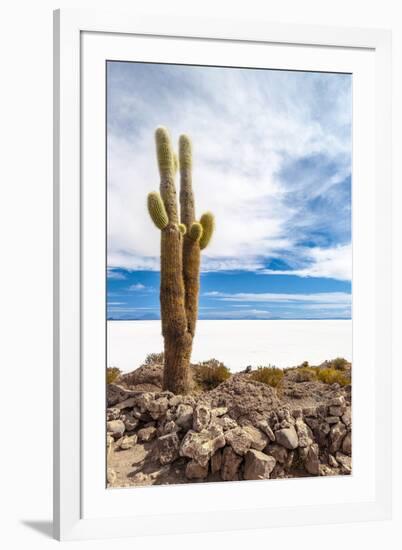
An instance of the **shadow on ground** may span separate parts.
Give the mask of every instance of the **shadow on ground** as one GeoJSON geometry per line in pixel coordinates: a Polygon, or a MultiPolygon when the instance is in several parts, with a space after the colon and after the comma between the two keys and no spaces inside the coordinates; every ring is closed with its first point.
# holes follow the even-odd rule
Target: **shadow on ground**
{"type": "Polygon", "coordinates": [[[22,520],[21,523],[26,526],[39,533],[49,538],[53,538],[53,522],[49,520],[48,521],[42,520],[22,520]]]}

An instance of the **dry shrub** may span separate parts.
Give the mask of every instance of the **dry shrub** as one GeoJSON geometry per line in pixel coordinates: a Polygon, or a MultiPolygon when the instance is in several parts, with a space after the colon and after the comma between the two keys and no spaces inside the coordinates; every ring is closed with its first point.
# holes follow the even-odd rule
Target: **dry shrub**
{"type": "Polygon", "coordinates": [[[329,367],[337,370],[342,370],[340,371],[346,370],[349,364],[347,360],[341,357],[338,357],[334,359],[330,361],[329,361],[328,365],[329,367]]]}
{"type": "Polygon", "coordinates": [[[193,378],[199,388],[199,389],[207,391],[213,389],[226,380],[231,376],[230,371],[223,363],[215,359],[210,359],[210,360],[199,363],[193,366],[193,378]]]}
{"type": "Polygon", "coordinates": [[[144,364],[147,365],[163,365],[164,363],[164,355],[163,351],[158,353],[151,353],[146,356],[144,364]]]}
{"type": "Polygon", "coordinates": [[[256,381],[264,383],[272,387],[278,387],[282,382],[284,375],[283,370],[276,367],[258,367],[257,370],[252,373],[251,378],[256,381]]]}
{"type": "Polygon", "coordinates": [[[119,368],[115,367],[107,367],[106,372],[106,380],[107,384],[111,384],[112,383],[120,376],[122,372],[119,368]]]}
{"type": "Polygon", "coordinates": [[[317,369],[316,369],[312,367],[300,367],[296,369],[295,368],[292,374],[292,380],[296,382],[306,382],[313,381],[317,380],[317,369]]]}
{"type": "Polygon", "coordinates": [[[345,373],[340,370],[333,368],[322,368],[317,370],[317,379],[324,383],[329,384],[337,383],[343,386],[350,384],[350,377],[345,373]]]}

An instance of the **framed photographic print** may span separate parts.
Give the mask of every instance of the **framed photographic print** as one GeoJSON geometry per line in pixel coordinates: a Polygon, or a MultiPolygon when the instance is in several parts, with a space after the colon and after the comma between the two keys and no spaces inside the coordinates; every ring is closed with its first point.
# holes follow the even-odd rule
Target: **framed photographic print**
{"type": "Polygon", "coordinates": [[[55,499],[55,536],[60,539],[92,538],[380,519],[389,517],[391,497],[390,425],[381,419],[390,417],[391,329],[391,219],[390,128],[390,32],[379,30],[341,29],[197,19],[163,19],[71,10],[55,12],[55,499]]]}

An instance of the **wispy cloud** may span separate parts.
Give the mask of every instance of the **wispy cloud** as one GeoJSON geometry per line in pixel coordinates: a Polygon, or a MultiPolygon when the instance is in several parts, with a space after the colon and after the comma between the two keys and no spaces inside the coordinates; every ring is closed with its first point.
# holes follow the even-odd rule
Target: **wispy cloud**
{"type": "Polygon", "coordinates": [[[329,305],[333,304],[342,305],[351,305],[351,295],[343,292],[337,292],[306,294],[269,293],[227,293],[216,291],[204,292],[204,296],[228,302],[239,302],[256,303],[260,302],[267,303],[272,303],[279,302],[284,303],[307,302],[305,303],[314,302],[324,305],[329,305]]]}
{"type": "Polygon", "coordinates": [[[153,292],[155,289],[153,287],[147,286],[141,283],[132,283],[128,288],[129,291],[138,292],[153,292]]]}
{"type": "Polygon", "coordinates": [[[262,71],[117,63],[108,64],[108,265],[112,268],[124,268],[132,270],[159,270],[159,232],[153,227],[146,211],[146,194],[159,187],[153,137],[155,127],[162,124],[170,128],[175,144],[180,133],[189,132],[194,142],[194,182],[198,215],[207,210],[213,210],[216,216],[216,233],[210,246],[203,255],[202,271],[248,270],[271,273],[269,261],[280,259],[288,266],[275,274],[293,274],[305,277],[329,277],[344,280],[350,279],[351,261],[350,250],[351,93],[349,76],[279,71],[262,71]]]}

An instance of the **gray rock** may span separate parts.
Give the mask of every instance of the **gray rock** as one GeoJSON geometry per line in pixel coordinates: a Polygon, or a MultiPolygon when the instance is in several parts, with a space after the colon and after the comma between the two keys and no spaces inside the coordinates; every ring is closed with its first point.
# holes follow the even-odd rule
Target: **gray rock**
{"type": "Polygon", "coordinates": [[[215,474],[220,471],[222,464],[222,451],[220,448],[211,458],[211,474],[215,474]]]}
{"type": "Polygon", "coordinates": [[[199,432],[205,429],[209,426],[211,419],[211,409],[203,405],[199,405],[194,409],[193,420],[193,430],[199,432]]]}
{"type": "Polygon", "coordinates": [[[124,415],[124,423],[126,431],[132,431],[136,429],[139,423],[139,420],[133,416],[131,415],[124,415]]]}
{"type": "Polygon", "coordinates": [[[137,442],[137,435],[133,435],[131,436],[124,436],[119,440],[118,445],[121,450],[127,450],[132,448],[137,442]]]}
{"type": "Polygon", "coordinates": [[[128,408],[133,408],[136,403],[136,401],[134,397],[131,397],[115,405],[115,409],[116,408],[120,410],[128,408]]]}
{"type": "Polygon", "coordinates": [[[186,434],[181,444],[179,454],[182,456],[190,458],[196,461],[202,466],[206,466],[209,460],[214,453],[225,445],[225,439],[222,428],[212,424],[209,428],[198,432],[191,430],[186,434]]]}
{"type": "Polygon", "coordinates": [[[271,456],[265,454],[257,450],[252,449],[247,452],[245,458],[244,475],[244,479],[248,480],[252,480],[269,479],[271,473],[275,466],[276,462],[275,458],[271,456]]]}
{"type": "Polygon", "coordinates": [[[216,407],[211,410],[211,414],[213,418],[216,418],[221,417],[226,414],[227,414],[228,410],[228,408],[226,407],[216,407]]]}
{"type": "Polygon", "coordinates": [[[352,449],[352,437],[351,432],[348,432],[344,438],[342,442],[342,449],[343,453],[348,454],[346,455],[351,455],[352,449]]]}
{"type": "Polygon", "coordinates": [[[320,421],[317,418],[313,417],[305,417],[304,420],[307,425],[313,430],[318,429],[320,421]]]}
{"type": "Polygon", "coordinates": [[[148,411],[153,419],[156,420],[160,418],[165,415],[168,409],[169,403],[168,398],[166,397],[161,397],[161,398],[153,400],[150,401],[148,405],[148,411]]]}
{"type": "Polygon", "coordinates": [[[250,449],[252,441],[250,435],[241,428],[239,427],[226,431],[225,436],[226,443],[232,447],[232,448],[237,454],[242,456],[250,449]]]}
{"type": "Polygon", "coordinates": [[[261,451],[266,447],[269,441],[268,436],[259,429],[252,426],[244,426],[243,429],[251,438],[251,448],[261,451]]]}
{"type": "Polygon", "coordinates": [[[125,430],[125,426],[122,420],[114,420],[107,422],[107,431],[111,434],[114,439],[118,439],[124,434],[125,430]]]}
{"type": "Polygon", "coordinates": [[[298,439],[298,447],[308,447],[313,441],[313,436],[310,428],[301,418],[297,418],[295,425],[296,430],[298,439]]]}
{"type": "Polygon", "coordinates": [[[340,420],[341,419],[337,416],[329,416],[325,419],[327,423],[331,425],[334,424],[338,423],[340,420]]]}
{"type": "Polygon", "coordinates": [[[352,466],[351,457],[344,454],[340,452],[337,452],[335,456],[336,459],[339,464],[341,464],[341,472],[344,474],[350,474],[352,470],[352,466]]]}
{"type": "Polygon", "coordinates": [[[273,431],[270,426],[266,420],[262,420],[257,423],[257,427],[266,434],[270,441],[275,441],[275,435],[273,431]]]}
{"type": "Polygon", "coordinates": [[[179,457],[180,442],[176,432],[172,432],[174,433],[169,433],[157,439],[157,445],[159,461],[161,465],[165,465],[171,463],[179,457]]]}
{"type": "Polygon", "coordinates": [[[305,466],[306,471],[312,475],[320,475],[319,448],[317,444],[313,444],[309,447],[306,459],[304,463],[304,468],[305,466]]]}
{"type": "Polygon", "coordinates": [[[162,428],[161,435],[164,435],[179,431],[180,428],[177,425],[173,420],[170,420],[164,423],[162,428]]]}
{"type": "Polygon", "coordinates": [[[224,417],[215,418],[214,423],[221,427],[225,431],[233,429],[237,427],[238,426],[235,420],[234,420],[228,416],[222,416],[224,417]]]}
{"type": "Polygon", "coordinates": [[[342,422],[332,425],[329,436],[330,443],[329,450],[333,454],[341,448],[342,441],[346,433],[346,428],[342,422]]]}
{"type": "Polygon", "coordinates": [[[334,456],[330,454],[328,456],[328,465],[333,468],[334,468],[338,467],[338,464],[334,456]]]}
{"type": "Polygon", "coordinates": [[[175,421],[178,426],[184,430],[188,431],[192,427],[193,421],[193,408],[191,405],[180,403],[177,408],[176,413],[176,419],[175,421]]]}
{"type": "Polygon", "coordinates": [[[222,456],[221,478],[225,481],[237,481],[239,478],[239,468],[242,461],[242,457],[237,454],[230,446],[226,446],[223,451],[222,456]]]}
{"type": "Polygon", "coordinates": [[[288,449],[295,449],[298,445],[298,438],[297,433],[294,427],[290,426],[291,427],[281,429],[276,431],[275,435],[277,443],[283,446],[288,449]]]}
{"type": "Polygon", "coordinates": [[[342,416],[342,422],[346,425],[344,426],[350,427],[352,423],[351,408],[352,407],[347,407],[344,412],[342,416]]]}
{"type": "Polygon", "coordinates": [[[329,409],[329,414],[333,416],[337,416],[339,417],[341,416],[343,412],[343,408],[339,406],[330,406],[329,409]]]}
{"type": "Polygon", "coordinates": [[[273,456],[278,463],[285,464],[287,460],[288,456],[288,452],[286,448],[280,445],[276,444],[270,444],[266,449],[266,453],[273,456]]]}
{"type": "Polygon", "coordinates": [[[140,442],[148,442],[152,440],[156,437],[156,428],[153,426],[148,426],[150,427],[145,427],[139,430],[137,434],[139,443],[140,442]]]}
{"type": "Polygon", "coordinates": [[[114,408],[108,408],[106,418],[107,416],[107,421],[116,420],[120,418],[121,411],[117,408],[116,407],[114,408]]]}
{"type": "Polygon", "coordinates": [[[207,477],[208,473],[208,462],[205,466],[199,465],[196,461],[192,460],[187,463],[185,471],[185,475],[188,479],[192,480],[193,479],[204,479],[207,477]]]}

